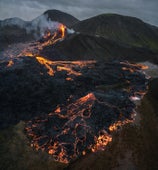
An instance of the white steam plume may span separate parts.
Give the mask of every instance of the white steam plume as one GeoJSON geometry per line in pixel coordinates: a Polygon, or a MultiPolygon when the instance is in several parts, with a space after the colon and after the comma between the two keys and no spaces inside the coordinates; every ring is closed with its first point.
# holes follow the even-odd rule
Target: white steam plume
{"type": "Polygon", "coordinates": [[[35,19],[31,21],[23,21],[22,19],[18,18],[13,18],[7,19],[3,21],[1,21],[1,27],[10,26],[16,26],[22,29],[25,29],[27,34],[33,34],[36,39],[37,37],[37,39],[43,36],[46,30],[50,30],[52,32],[56,31],[59,28],[60,24],[59,22],[49,20],[47,15],[42,15],[40,16],[35,19]]]}

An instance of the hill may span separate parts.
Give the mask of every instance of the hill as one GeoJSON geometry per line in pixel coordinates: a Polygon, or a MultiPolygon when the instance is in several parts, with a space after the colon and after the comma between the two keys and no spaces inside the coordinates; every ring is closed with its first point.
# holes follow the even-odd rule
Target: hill
{"type": "Polygon", "coordinates": [[[119,43],[115,41],[101,37],[94,36],[82,34],[74,34],[70,35],[64,40],[55,44],[55,46],[53,49],[53,45],[47,46],[43,48],[40,52],[40,56],[41,55],[53,60],[103,60],[107,61],[116,60],[126,60],[134,62],[146,61],[147,60],[158,64],[157,53],[152,52],[150,49],[141,47],[137,47],[129,45],[123,43],[119,43]]]}
{"type": "Polygon", "coordinates": [[[77,23],[79,20],[71,15],[61,11],[57,10],[49,10],[45,12],[44,11],[44,15],[48,16],[48,19],[52,19],[50,20],[55,21],[62,23],[68,27],[69,27],[77,23]]]}
{"type": "Polygon", "coordinates": [[[124,16],[116,14],[103,14],[95,17],[90,18],[79,22],[72,27],[75,31],[90,35],[96,35],[111,39],[115,41],[120,42],[127,44],[132,45],[139,47],[142,47],[149,48],[155,51],[158,51],[158,28],[149,24],[145,23],[139,19],[138,19],[134,17],[124,16]]]}

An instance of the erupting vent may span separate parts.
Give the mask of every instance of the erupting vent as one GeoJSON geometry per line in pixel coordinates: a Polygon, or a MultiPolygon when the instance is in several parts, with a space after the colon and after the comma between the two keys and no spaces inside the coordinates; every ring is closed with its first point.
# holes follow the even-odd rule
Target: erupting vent
{"type": "Polygon", "coordinates": [[[67,33],[67,29],[65,25],[59,23],[56,27],[57,28],[52,28],[52,30],[48,29],[45,30],[42,37],[37,41],[29,43],[19,43],[17,46],[16,44],[11,46],[4,52],[3,57],[8,58],[8,57],[13,58],[15,58],[23,56],[34,57],[38,56],[40,51],[45,47],[48,46],[53,45],[62,40],[66,37],[67,33]]]}

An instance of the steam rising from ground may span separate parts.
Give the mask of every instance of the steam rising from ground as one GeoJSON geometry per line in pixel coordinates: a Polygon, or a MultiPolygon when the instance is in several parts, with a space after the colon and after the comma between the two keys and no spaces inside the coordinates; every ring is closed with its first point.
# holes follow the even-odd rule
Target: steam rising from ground
{"type": "Polygon", "coordinates": [[[21,20],[23,19],[17,18],[13,18],[7,19],[4,21],[0,23],[2,27],[11,26],[15,26],[22,29],[25,29],[27,34],[29,34],[33,33],[34,35],[37,39],[43,37],[45,33],[45,31],[50,30],[55,32],[58,28],[60,23],[55,21],[51,21],[48,17],[47,15],[42,15],[38,17],[32,21],[28,21],[28,22],[21,20]]]}
{"type": "Polygon", "coordinates": [[[47,15],[46,15],[42,15],[40,16],[34,20],[32,21],[30,26],[26,27],[26,29],[28,33],[35,30],[39,30],[41,36],[44,36],[46,30],[50,30],[54,31],[58,30],[59,24],[59,22],[51,21],[50,18],[49,20],[47,15]]]}

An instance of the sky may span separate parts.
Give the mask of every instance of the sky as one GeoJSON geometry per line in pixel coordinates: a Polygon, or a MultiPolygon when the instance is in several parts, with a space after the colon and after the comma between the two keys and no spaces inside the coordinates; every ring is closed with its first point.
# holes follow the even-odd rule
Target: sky
{"type": "Polygon", "coordinates": [[[0,20],[7,19],[5,18],[17,17],[21,18],[25,20],[31,20],[42,14],[44,12],[49,9],[55,9],[63,11],[68,13],[81,20],[86,19],[90,17],[105,13],[115,13],[120,14],[137,17],[150,24],[158,26],[158,0],[0,0],[0,20]]]}

